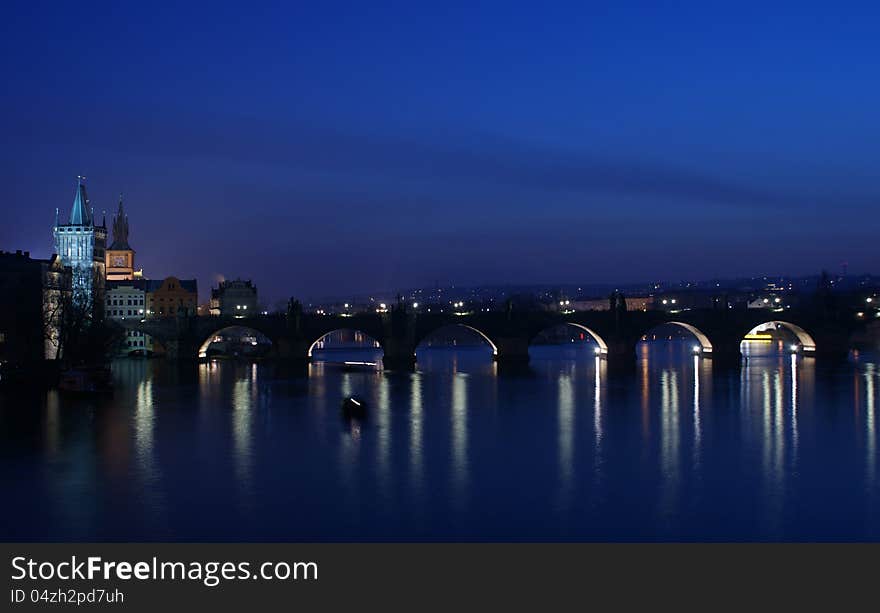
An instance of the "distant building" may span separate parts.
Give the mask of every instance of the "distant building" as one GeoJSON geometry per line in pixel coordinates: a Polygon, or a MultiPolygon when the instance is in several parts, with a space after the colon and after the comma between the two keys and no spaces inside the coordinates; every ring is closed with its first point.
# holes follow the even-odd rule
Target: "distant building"
{"type": "Polygon", "coordinates": [[[654,299],[652,296],[624,296],[625,300],[626,300],[627,310],[632,311],[647,311],[653,307],[654,299]]]}
{"type": "MultiPolygon", "coordinates": [[[[129,319],[139,321],[146,318],[146,288],[150,281],[143,280],[129,280],[127,281],[108,281],[106,288],[105,315],[108,319],[119,321],[129,319]]],[[[126,330],[125,341],[122,350],[123,355],[152,353],[154,349],[152,337],[136,330],[126,330]]]]}
{"type": "Polygon", "coordinates": [[[772,294],[768,294],[759,296],[750,300],[747,305],[748,309],[779,309],[784,308],[784,302],[782,297],[772,294]]]}
{"type": "Polygon", "coordinates": [[[210,314],[214,316],[233,317],[243,318],[257,315],[257,288],[250,280],[246,281],[239,279],[228,281],[222,281],[217,288],[212,288],[211,293],[210,314]]]}
{"type": "MultiPolygon", "coordinates": [[[[588,299],[582,298],[571,300],[569,305],[565,305],[566,308],[575,311],[606,311],[610,310],[610,297],[603,298],[592,298],[588,299]]],[[[650,296],[628,296],[624,295],[627,310],[632,311],[646,311],[652,307],[654,298],[650,296]]]]}
{"type": "Polygon", "coordinates": [[[62,265],[61,258],[56,255],[47,260],[32,259],[28,252],[9,253],[0,251],[0,361],[27,362],[58,358],[64,309],[69,300],[71,284],[71,269],[62,265]]]}
{"type": "Polygon", "coordinates": [[[83,178],[78,176],[75,197],[68,222],[63,224],[59,222],[59,212],[56,208],[56,218],[53,233],[56,253],[60,256],[62,265],[71,268],[73,301],[80,307],[91,309],[96,305],[102,305],[105,274],[106,224],[95,225],[83,178]]]}
{"type": "Polygon", "coordinates": [[[181,280],[175,277],[169,277],[163,280],[151,280],[146,282],[146,318],[157,318],[187,315],[196,316],[198,295],[197,288],[197,283],[195,279],[181,280]]]}
{"type": "Polygon", "coordinates": [[[142,271],[135,271],[135,252],[129,243],[129,224],[127,215],[124,213],[121,193],[117,212],[113,219],[113,241],[106,253],[106,281],[117,281],[130,280],[142,277],[142,271]]]}

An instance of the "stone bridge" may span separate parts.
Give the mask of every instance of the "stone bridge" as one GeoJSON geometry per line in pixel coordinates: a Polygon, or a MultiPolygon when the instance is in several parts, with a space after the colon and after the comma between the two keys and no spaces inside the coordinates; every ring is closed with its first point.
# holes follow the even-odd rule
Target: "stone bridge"
{"type": "Polygon", "coordinates": [[[528,347],[541,332],[562,324],[572,325],[593,338],[598,353],[611,359],[634,358],[637,342],[659,325],[671,323],[693,335],[696,352],[719,359],[739,359],[739,342],[759,325],[769,322],[780,322],[796,337],[795,350],[808,354],[843,355],[864,336],[865,324],[851,315],[828,316],[813,310],[788,310],[780,314],[760,309],[719,309],[689,310],[673,314],[662,311],[594,311],[565,314],[539,311],[477,312],[465,315],[446,313],[415,313],[400,307],[383,314],[323,315],[297,313],[239,319],[212,317],[182,317],[120,322],[124,327],[139,330],[150,335],[164,346],[169,357],[177,359],[198,359],[200,351],[210,338],[225,328],[244,327],[258,331],[273,341],[271,356],[276,358],[308,360],[315,343],[331,332],[345,329],[358,330],[375,339],[384,351],[384,364],[398,366],[414,365],[416,346],[431,333],[447,326],[463,325],[478,333],[492,348],[498,362],[523,362],[528,360],[528,347]]]}

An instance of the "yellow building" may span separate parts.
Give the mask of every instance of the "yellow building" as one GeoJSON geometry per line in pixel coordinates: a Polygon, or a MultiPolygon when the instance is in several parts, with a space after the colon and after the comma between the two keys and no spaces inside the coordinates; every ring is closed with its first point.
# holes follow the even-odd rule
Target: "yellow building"
{"type": "Polygon", "coordinates": [[[171,317],[181,315],[196,315],[197,309],[197,283],[195,279],[181,280],[175,277],[169,277],[163,280],[149,281],[147,285],[146,301],[147,305],[147,318],[171,317]]]}

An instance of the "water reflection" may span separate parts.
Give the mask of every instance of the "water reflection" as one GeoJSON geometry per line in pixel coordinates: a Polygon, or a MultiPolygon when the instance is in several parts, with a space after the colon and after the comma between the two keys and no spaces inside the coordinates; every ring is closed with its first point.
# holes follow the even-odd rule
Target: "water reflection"
{"type": "Polygon", "coordinates": [[[665,523],[665,529],[672,530],[674,521],[679,517],[682,502],[687,494],[685,488],[693,481],[693,488],[700,485],[703,473],[704,432],[706,425],[704,399],[712,395],[712,360],[694,351],[692,339],[673,339],[642,342],[637,349],[636,383],[639,395],[640,434],[646,450],[641,460],[649,465],[657,461],[647,452],[654,444],[658,446],[660,482],[659,512],[665,523]],[[655,442],[650,425],[655,415],[660,423],[655,442]],[[690,457],[690,463],[683,463],[683,459],[690,457]],[[655,385],[658,389],[654,396],[655,385]]]}
{"type": "Polygon", "coordinates": [[[694,434],[693,451],[693,460],[695,469],[699,469],[700,461],[700,452],[702,440],[702,427],[700,409],[700,378],[701,380],[700,368],[702,364],[709,364],[709,360],[704,360],[698,355],[693,355],[693,430],[694,434]]]}
{"type": "Polygon", "coordinates": [[[233,461],[239,493],[239,498],[245,512],[251,509],[254,503],[253,479],[254,461],[254,453],[253,449],[254,441],[253,424],[258,392],[257,364],[239,367],[233,387],[232,398],[232,412],[231,416],[234,447],[233,452],[233,461]]]}
{"type": "Polygon", "coordinates": [[[662,490],[661,509],[667,516],[673,513],[676,505],[680,475],[679,457],[680,453],[679,410],[679,373],[675,370],[663,369],[660,374],[661,400],[661,472],[663,477],[662,490]]]}
{"type": "Polygon", "coordinates": [[[876,494],[876,467],[878,461],[876,447],[876,412],[877,408],[875,387],[877,379],[880,374],[875,363],[867,363],[865,367],[864,377],[865,381],[865,399],[866,459],[867,463],[866,472],[868,489],[872,494],[876,494]]]}
{"type": "Polygon", "coordinates": [[[604,457],[603,452],[604,433],[603,418],[603,394],[607,373],[607,361],[597,355],[594,359],[593,367],[594,371],[593,410],[594,454],[593,472],[594,476],[593,486],[595,491],[599,491],[603,484],[604,457]]]}
{"type": "Polygon", "coordinates": [[[412,490],[416,499],[421,502],[424,495],[423,481],[424,477],[424,465],[423,430],[424,412],[422,382],[423,375],[415,372],[411,377],[409,428],[410,480],[412,490]]]}
{"type": "Polygon", "coordinates": [[[632,370],[607,372],[608,361],[590,356],[575,360],[534,357],[529,369],[496,375],[489,358],[480,363],[463,352],[430,351],[414,373],[361,372],[315,363],[307,376],[284,374],[270,364],[205,363],[195,376],[178,374],[161,361],[115,364],[118,386],[107,398],[82,398],[52,392],[37,396],[30,411],[25,400],[0,402],[0,474],[13,504],[3,510],[6,539],[169,540],[232,538],[239,540],[553,539],[875,539],[880,532],[877,480],[877,362],[862,356],[856,364],[830,364],[787,354],[757,358],[731,368],[666,347],[647,350],[632,370]],[[368,419],[348,424],[340,418],[339,401],[347,394],[369,399],[368,419]]]}
{"type": "Polygon", "coordinates": [[[146,373],[142,381],[137,383],[135,409],[135,448],[138,464],[143,477],[147,482],[159,476],[153,473],[156,469],[153,454],[155,419],[153,393],[153,378],[146,373]]]}
{"type": "Polygon", "coordinates": [[[453,500],[459,510],[463,510],[466,502],[466,492],[468,484],[468,386],[470,378],[468,374],[457,372],[452,377],[451,435],[452,452],[451,457],[451,473],[453,500]]]}
{"type": "Polygon", "coordinates": [[[575,429],[574,425],[575,413],[574,364],[570,364],[565,368],[560,368],[557,380],[558,403],[557,408],[558,434],[557,438],[560,488],[559,497],[559,506],[566,509],[570,503],[573,484],[574,466],[574,445],[575,429]]]}
{"type": "Polygon", "coordinates": [[[56,458],[60,451],[61,437],[61,427],[59,391],[54,389],[47,391],[46,402],[46,414],[44,430],[44,434],[45,448],[50,458],[56,458]]]}
{"type": "Polygon", "coordinates": [[[759,428],[757,437],[760,442],[761,474],[764,491],[765,509],[765,519],[768,529],[777,534],[783,527],[782,520],[791,486],[789,479],[798,472],[800,429],[800,406],[805,399],[811,404],[815,373],[814,359],[784,354],[768,354],[757,359],[753,357],[743,362],[741,374],[741,391],[744,416],[751,424],[751,416],[757,413],[760,417],[756,422],[759,428]]]}
{"type": "Polygon", "coordinates": [[[390,505],[391,487],[391,473],[390,459],[392,437],[391,418],[391,407],[389,383],[388,375],[379,375],[376,384],[376,417],[378,446],[376,462],[380,490],[383,500],[390,505]]]}
{"type": "Polygon", "coordinates": [[[417,351],[417,358],[416,367],[419,372],[430,373],[468,373],[476,375],[486,375],[493,376],[497,375],[497,362],[493,359],[491,350],[484,346],[468,347],[452,347],[435,346],[431,347],[420,347],[417,351]]]}
{"type": "Polygon", "coordinates": [[[160,466],[155,457],[155,434],[157,417],[154,396],[154,380],[151,372],[145,369],[140,373],[142,378],[136,385],[134,426],[135,432],[135,455],[137,466],[137,472],[140,478],[142,491],[147,507],[153,510],[156,520],[164,523],[167,511],[165,502],[164,487],[164,479],[160,466]]]}

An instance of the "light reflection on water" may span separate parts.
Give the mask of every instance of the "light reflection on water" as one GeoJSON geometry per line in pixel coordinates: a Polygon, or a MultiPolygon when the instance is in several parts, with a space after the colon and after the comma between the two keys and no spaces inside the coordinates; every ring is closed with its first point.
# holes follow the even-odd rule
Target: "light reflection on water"
{"type": "Polygon", "coordinates": [[[275,365],[210,362],[182,370],[162,361],[128,360],[114,364],[117,389],[107,398],[74,397],[54,392],[1,399],[3,473],[8,495],[19,502],[3,509],[6,540],[353,540],[523,540],[691,540],[695,539],[804,540],[880,538],[876,445],[878,362],[865,355],[853,363],[831,365],[788,354],[753,357],[735,369],[722,368],[688,350],[661,345],[642,348],[631,368],[609,371],[610,363],[590,353],[554,353],[554,347],[537,348],[527,369],[501,370],[485,352],[458,348],[423,350],[415,373],[343,369],[318,362],[293,375],[275,365]],[[364,421],[342,419],[339,402],[351,394],[367,399],[370,413],[364,421]]]}
{"type": "Polygon", "coordinates": [[[574,363],[571,367],[560,369],[557,381],[558,391],[558,407],[557,411],[558,431],[559,479],[560,485],[558,505],[565,509],[569,508],[574,482],[574,454],[575,432],[575,391],[573,377],[574,363]]]}

